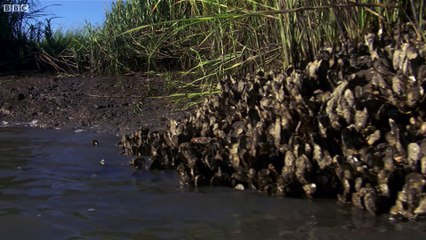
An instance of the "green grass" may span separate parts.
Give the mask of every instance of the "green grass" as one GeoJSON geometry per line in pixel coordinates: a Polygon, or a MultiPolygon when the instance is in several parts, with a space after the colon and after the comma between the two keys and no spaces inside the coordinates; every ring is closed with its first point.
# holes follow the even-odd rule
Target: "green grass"
{"type": "MultiPolygon", "coordinates": [[[[102,45],[105,49],[99,52],[107,53],[103,59],[111,59],[110,63],[98,63],[109,65],[108,69],[120,72],[125,71],[155,71],[160,72],[178,70],[179,77],[193,80],[179,85],[180,90],[174,96],[200,96],[195,92],[211,92],[215,82],[228,74],[234,74],[259,68],[284,68],[290,65],[303,65],[308,59],[312,59],[318,51],[325,47],[337,48],[350,39],[356,42],[362,41],[366,31],[373,28],[376,32],[381,26],[389,29],[396,25],[400,19],[402,8],[395,5],[393,0],[373,1],[361,0],[356,4],[340,0],[285,0],[250,0],[246,1],[236,0],[211,0],[149,1],[133,0],[135,1],[118,2],[107,15],[107,21],[102,31],[108,36],[102,45]]],[[[424,18],[424,13],[418,12],[417,15],[424,18]]],[[[425,4],[423,0],[416,4],[425,4]]]]}
{"type": "MultiPolygon", "coordinates": [[[[214,91],[215,82],[229,74],[240,74],[260,68],[285,68],[291,65],[302,66],[320,50],[325,47],[337,48],[349,40],[356,42],[362,41],[366,31],[372,30],[376,31],[380,28],[391,29],[403,22],[411,21],[420,41],[425,39],[425,12],[426,0],[402,0],[398,1],[386,0],[362,0],[356,1],[340,0],[180,0],[118,0],[106,14],[105,24],[99,28],[88,24],[79,31],[63,33],[51,33],[50,22],[46,21],[30,38],[37,42],[41,53],[40,59],[54,66],[55,70],[75,73],[86,72],[93,74],[120,74],[132,72],[144,72],[157,75],[167,73],[169,85],[177,91],[171,96],[197,98],[214,91]],[[41,32],[43,37],[38,36],[41,32]]],[[[14,32],[22,32],[22,29],[15,29],[14,32]]]]}

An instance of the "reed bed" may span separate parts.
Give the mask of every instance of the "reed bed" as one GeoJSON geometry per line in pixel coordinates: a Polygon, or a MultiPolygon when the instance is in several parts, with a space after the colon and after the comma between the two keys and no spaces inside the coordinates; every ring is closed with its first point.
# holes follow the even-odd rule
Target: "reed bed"
{"type": "Polygon", "coordinates": [[[425,12],[426,0],[402,0],[398,1],[386,0],[317,0],[313,1],[303,0],[126,0],[117,0],[106,14],[105,24],[99,28],[88,24],[78,32],[47,35],[42,45],[45,61],[55,63],[57,70],[73,72],[89,72],[93,74],[119,74],[137,72],[143,72],[153,74],[167,74],[175,86],[179,89],[177,96],[198,96],[214,90],[215,83],[225,75],[234,74],[244,74],[260,68],[286,68],[292,65],[298,66],[304,64],[324,48],[344,49],[363,40],[364,34],[368,31],[374,31],[392,29],[404,22],[411,22],[417,33],[418,40],[426,39],[425,22],[425,12]]]}
{"type": "Polygon", "coordinates": [[[249,71],[261,67],[285,67],[304,64],[307,59],[311,59],[324,47],[336,48],[361,41],[366,31],[378,31],[392,28],[408,18],[418,29],[420,39],[425,39],[424,22],[424,11],[425,1],[362,0],[358,1],[336,0],[318,0],[314,1],[300,0],[249,0],[245,1],[225,0],[147,0],[119,1],[113,4],[112,10],[106,14],[106,24],[100,29],[88,29],[88,36],[73,49],[80,60],[85,59],[88,69],[95,73],[110,73],[139,71],[150,72],[178,71],[185,76],[191,75],[194,80],[182,86],[206,86],[228,74],[243,73],[242,69],[249,71]]]}

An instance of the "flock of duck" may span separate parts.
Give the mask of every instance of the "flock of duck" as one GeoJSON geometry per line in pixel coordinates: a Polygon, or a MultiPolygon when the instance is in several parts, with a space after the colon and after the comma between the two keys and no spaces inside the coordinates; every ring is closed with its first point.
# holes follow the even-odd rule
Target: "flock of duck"
{"type": "Polygon", "coordinates": [[[151,169],[177,169],[181,184],[227,186],[242,190],[247,189],[278,195],[297,197],[333,197],[344,203],[349,203],[374,213],[390,213],[393,218],[413,219],[426,214],[426,110],[425,104],[426,74],[426,47],[423,43],[409,40],[393,41],[371,33],[365,36],[365,43],[345,48],[339,52],[328,49],[322,50],[314,60],[301,69],[291,68],[284,72],[258,72],[240,79],[229,77],[217,84],[221,92],[206,99],[183,118],[178,120],[171,119],[165,131],[152,131],[143,127],[134,133],[123,137],[120,143],[125,153],[139,156],[130,162],[137,168],[149,162],[151,169]],[[150,161],[144,161],[145,156],[150,156],[150,161]]]}

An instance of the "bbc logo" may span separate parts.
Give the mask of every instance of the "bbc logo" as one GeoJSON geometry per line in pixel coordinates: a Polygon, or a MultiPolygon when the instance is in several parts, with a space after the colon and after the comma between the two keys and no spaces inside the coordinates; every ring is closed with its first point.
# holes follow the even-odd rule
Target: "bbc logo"
{"type": "Polygon", "coordinates": [[[3,11],[6,12],[28,12],[29,10],[29,5],[27,4],[3,4],[3,11]]]}

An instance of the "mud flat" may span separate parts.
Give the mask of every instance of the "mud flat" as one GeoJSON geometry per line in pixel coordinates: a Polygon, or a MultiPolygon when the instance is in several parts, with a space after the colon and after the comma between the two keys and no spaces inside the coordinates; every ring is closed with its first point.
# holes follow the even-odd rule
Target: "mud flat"
{"type": "Polygon", "coordinates": [[[23,75],[16,75],[0,76],[0,124],[3,126],[19,124],[49,128],[83,129],[124,134],[136,129],[141,126],[145,126],[156,129],[164,128],[166,120],[175,115],[166,101],[162,99],[155,99],[150,97],[168,94],[165,88],[165,83],[160,79],[137,76],[103,77],[86,77],[82,76],[68,77],[27,73],[23,75]]]}

